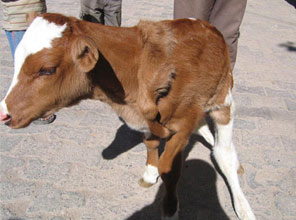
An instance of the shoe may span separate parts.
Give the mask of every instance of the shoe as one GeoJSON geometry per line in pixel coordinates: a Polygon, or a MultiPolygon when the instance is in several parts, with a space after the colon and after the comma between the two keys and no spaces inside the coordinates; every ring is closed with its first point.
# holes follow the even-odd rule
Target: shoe
{"type": "Polygon", "coordinates": [[[49,116],[44,118],[40,118],[36,120],[35,120],[31,123],[38,125],[44,125],[52,123],[56,118],[56,116],[57,115],[53,114],[49,116]]]}

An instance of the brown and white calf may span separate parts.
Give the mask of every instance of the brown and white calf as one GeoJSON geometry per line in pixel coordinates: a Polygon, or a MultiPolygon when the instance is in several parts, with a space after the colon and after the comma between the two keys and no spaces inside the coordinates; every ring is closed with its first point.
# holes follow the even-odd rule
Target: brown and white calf
{"type": "Polygon", "coordinates": [[[97,99],[107,103],[124,119],[129,126],[144,133],[144,141],[147,146],[147,164],[141,183],[145,187],[155,183],[160,175],[166,188],[162,209],[164,219],[177,219],[178,211],[177,186],[182,167],[182,153],[192,133],[200,127],[200,132],[213,146],[213,154],[231,189],[236,213],[240,219],[256,219],[240,187],[237,172],[239,164],[232,140],[233,115],[234,107],[231,92],[233,84],[228,51],[222,36],[214,27],[203,21],[184,19],[171,21],[149,22],[140,22],[137,26],[128,28],[108,27],[57,14],[45,14],[34,18],[18,47],[15,56],[15,71],[12,83],[5,97],[1,103],[0,112],[1,120],[12,128],[21,128],[29,125],[33,120],[50,115],[63,107],[70,106],[86,98],[97,99]],[[200,126],[206,115],[211,117],[215,126],[214,139],[206,125],[200,126]],[[161,137],[166,139],[165,150],[159,158],[157,149],[161,137]]]}

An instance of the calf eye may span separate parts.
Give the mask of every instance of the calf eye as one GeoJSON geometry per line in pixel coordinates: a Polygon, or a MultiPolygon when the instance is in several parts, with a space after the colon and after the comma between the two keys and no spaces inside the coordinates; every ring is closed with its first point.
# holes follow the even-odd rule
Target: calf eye
{"type": "Polygon", "coordinates": [[[41,68],[39,72],[39,76],[47,75],[51,75],[55,73],[56,71],[56,67],[51,67],[53,68],[41,68]]]}

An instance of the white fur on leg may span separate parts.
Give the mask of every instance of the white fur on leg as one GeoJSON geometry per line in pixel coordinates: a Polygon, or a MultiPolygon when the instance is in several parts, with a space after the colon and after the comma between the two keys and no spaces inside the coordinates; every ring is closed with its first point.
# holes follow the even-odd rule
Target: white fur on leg
{"type": "Polygon", "coordinates": [[[237,155],[233,144],[230,145],[232,146],[228,148],[230,149],[226,149],[220,146],[216,146],[214,150],[214,156],[221,170],[225,176],[231,189],[234,201],[234,205],[235,211],[239,218],[239,219],[246,220],[254,220],[256,219],[248,202],[244,194],[241,189],[237,173],[237,169],[239,165],[237,158],[237,155]]]}
{"type": "Polygon", "coordinates": [[[196,132],[196,133],[204,138],[210,145],[214,146],[214,139],[213,135],[210,130],[208,125],[205,123],[206,124],[202,124],[198,129],[196,132]]]}
{"type": "Polygon", "coordinates": [[[144,174],[143,175],[143,180],[147,183],[151,184],[155,184],[156,183],[159,176],[158,169],[158,168],[149,164],[147,165],[146,165],[144,174]]]}
{"type": "Polygon", "coordinates": [[[213,154],[221,170],[225,176],[231,189],[234,201],[234,206],[236,213],[240,219],[245,220],[255,220],[256,218],[252,211],[250,206],[241,189],[238,178],[237,171],[239,164],[235,148],[232,142],[232,133],[233,119],[227,125],[223,125],[217,124],[216,127],[216,137],[214,149],[213,154]]]}

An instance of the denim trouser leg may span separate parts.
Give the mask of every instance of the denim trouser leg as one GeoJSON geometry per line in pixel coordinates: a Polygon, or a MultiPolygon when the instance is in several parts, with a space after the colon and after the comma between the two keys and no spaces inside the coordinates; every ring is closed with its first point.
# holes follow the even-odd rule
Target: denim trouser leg
{"type": "Polygon", "coordinates": [[[17,46],[21,40],[25,32],[25,30],[21,30],[19,31],[5,31],[7,38],[9,42],[11,51],[13,58],[14,60],[14,56],[15,52],[17,46]]]}

